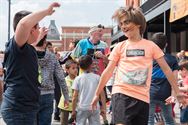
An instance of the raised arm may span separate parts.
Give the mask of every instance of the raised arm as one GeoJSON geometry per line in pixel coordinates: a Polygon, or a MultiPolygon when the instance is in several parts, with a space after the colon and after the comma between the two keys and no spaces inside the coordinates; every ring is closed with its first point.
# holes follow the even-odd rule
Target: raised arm
{"type": "Polygon", "coordinates": [[[30,44],[35,47],[39,42],[40,40],[44,38],[44,37],[48,32],[48,28],[44,27],[41,27],[39,30],[39,34],[37,39],[34,43],[30,44]]]}
{"type": "Polygon", "coordinates": [[[30,14],[22,19],[20,21],[17,26],[15,33],[15,38],[16,42],[19,47],[23,46],[27,41],[29,38],[30,33],[32,32],[32,28],[41,20],[46,16],[53,14],[55,12],[54,8],[57,7],[61,6],[59,5],[61,4],[55,2],[53,3],[46,9],[32,13],[33,14],[30,14]]]}

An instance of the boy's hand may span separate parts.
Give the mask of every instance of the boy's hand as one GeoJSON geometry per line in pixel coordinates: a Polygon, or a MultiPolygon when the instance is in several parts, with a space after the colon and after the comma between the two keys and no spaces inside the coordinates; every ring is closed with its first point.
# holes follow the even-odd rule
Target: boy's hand
{"type": "Polygon", "coordinates": [[[4,73],[4,69],[2,68],[0,68],[0,77],[2,77],[4,73]]]}
{"type": "Polygon", "coordinates": [[[94,53],[95,57],[101,58],[105,58],[105,56],[101,51],[97,51],[94,53]]]}
{"type": "Polygon", "coordinates": [[[76,117],[76,111],[72,111],[71,116],[74,120],[76,117]]]}
{"type": "Polygon", "coordinates": [[[105,116],[106,114],[106,110],[104,109],[100,109],[100,114],[101,116],[105,116]]]}
{"type": "Polygon", "coordinates": [[[60,7],[60,4],[56,2],[53,3],[49,6],[47,10],[48,12],[47,16],[48,15],[52,15],[55,11],[54,8],[59,7],[60,7]]]}
{"type": "Polygon", "coordinates": [[[48,32],[48,28],[44,27],[43,27],[39,29],[39,34],[37,39],[38,40],[31,45],[36,46],[40,40],[44,38],[44,37],[47,33],[48,32]]]}
{"type": "Polygon", "coordinates": [[[48,32],[49,31],[48,28],[44,27],[41,27],[39,30],[39,36],[41,40],[48,32]]]}
{"type": "Polygon", "coordinates": [[[92,112],[93,111],[97,109],[97,103],[99,99],[99,98],[100,97],[95,95],[93,99],[91,104],[92,108],[92,112]]]}
{"type": "Polygon", "coordinates": [[[175,103],[176,99],[174,96],[171,96],[169,97],[165,100],[166,104],[165,102],[166,105],[170,104],[175,103]]]}
{"type": "Polygon", "coordinates": [[[65,99],[64,104],[64,108],[68,108],[69,106],[69,101],[66,101],[65,99]]]}

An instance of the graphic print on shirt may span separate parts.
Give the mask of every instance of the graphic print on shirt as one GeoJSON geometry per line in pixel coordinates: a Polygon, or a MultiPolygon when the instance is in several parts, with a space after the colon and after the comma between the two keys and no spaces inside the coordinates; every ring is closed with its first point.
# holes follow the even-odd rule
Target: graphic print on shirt
{"type": "Polygon", "coordinates": [[[129,57],[143,56],[145,56],[145,50],[141,49],[130,49],[126,50],[126,56],[129,57]]]}
{"type": "Polygon", "coordinates": [[[125,83],[135,85],[145,85],[146,83],[147,78],[149,69],[147,68],[145,69],[139,69],[132,71],[122,72],[122,81],[125,83]]]}
{"type": "MultiPolygon", "coordinates": [[[[146,83],[146,81],[148,77],[149,68],[147,67],[145,68],[141,68],[133,70],[126,71],[122,72],[122,81],[125,83],[135,85],[145,85],[146,83]]],[[[145,50],[143,49],[127,49],[126,52],[126,57],[134,58],[143,56],[144,58],[145,54],[145,50]]]]}

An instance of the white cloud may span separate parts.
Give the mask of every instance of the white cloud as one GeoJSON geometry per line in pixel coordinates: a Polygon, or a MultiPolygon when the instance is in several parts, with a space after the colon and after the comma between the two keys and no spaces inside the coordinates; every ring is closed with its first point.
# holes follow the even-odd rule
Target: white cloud
{"type": "Polygon", "coordinates": [[[8,38],[8,25],[7,24],[8,20],[8,16],[5,14],[8,14],[8,11],[3,9],[2,5],[3,6],[8,6],[8,5],[7,1],[0,1],[0,50],[4,50],[5,46],[5,42],[7,42],[8,38]]]}
{"type": "Polygon", "coordinates": [[[5,19],[8,18],[4,15],[0,15],[0,20],[1,24],[0,25],[0,50],[4,50],[5,46],[4,48],[5,42],[7,42],[8,38],[8,25],[3,25],[6,24],[7,24],[7,20],[5,19]]]}
{"type": "Polygon", "coordinates": [[[125,6],[125,0],[117,0],[116,3],[119,7],[124,6],[125,6]]]}
{"type": "Polygon", "coordinates": [[[12,4],[11,9],[12,9],[11,14],[13,15],[17,12],[22,10],[26,10],[34,12],[33,11],[41,10],[39,9],[41,8],[38,3],[36,3],[29,1],[19,1],[19,2],[12,4]]]}
{"type": "MultiPolygon", "coordinates": [[[[66,3],[66,4],[74,4],[74,3],[118,3],[123,0],[63,0],[62,3],[66,3]]],[[[124,1],[124,0],[123,1],[124,1]]]]}
{"type": "MultiPolygon", "coordinates": [[[[112,22],[111,17],[114,11],[119,7],[124,5],[125,0],[55,0],[61,4],[61,7],[57,9],[55,13],[51,16],[45,17],[40,23],[41,26],[45,26],[48,27],[51,19],[56,20],[56,24],[59,30],[60,28],[61,30],[61,26],[91,26],[96,25],[100,23],[106,26],[111,26],[112,22]]],[[[37,0],[37,2],[34,0],[12,0],[11,5],[11,34],[13,34],[12,21],[13,17],[15,13],[21,10],[26,10],[34,12],[45,8],[51,3],[55,1],[53,0],[37,0]]],[[[8,23],[8,4],[7,0],[0,0],[0,50],[4,49],[4,45],[7,40],[8,36],[7,37],[8,23]]]]}

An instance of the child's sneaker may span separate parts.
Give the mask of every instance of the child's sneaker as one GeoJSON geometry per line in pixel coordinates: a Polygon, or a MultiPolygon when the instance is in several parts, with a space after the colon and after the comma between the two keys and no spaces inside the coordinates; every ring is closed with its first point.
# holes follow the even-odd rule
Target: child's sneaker
{"type": "Polygon", "coordinates": [[[54,121],[60,121],[60,117],[58,116],[54,116],[54,121]]]}
{"type": "Polygon", "coordinates": [[[74,123],[74,119],[71,117],[68,121],[69,125],[70,124],[74,123]]]}
{"type": "Polygon", "coordinates": [[[104,125],[108,125],[108,120],[104,120],[104,125]]]}

